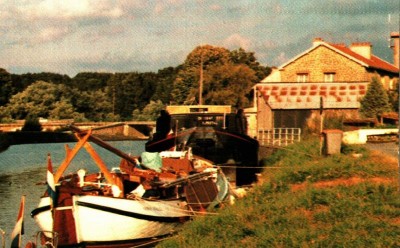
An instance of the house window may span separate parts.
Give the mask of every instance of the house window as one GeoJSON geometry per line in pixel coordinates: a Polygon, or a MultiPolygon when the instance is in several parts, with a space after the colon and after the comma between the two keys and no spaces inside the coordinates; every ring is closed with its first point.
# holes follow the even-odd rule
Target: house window
{"type": "Polygon", "coordinates": [[[298,74],[297,75],[297,82],[308,82],[308,73],[300,73],[298,74]]]}
{"type": "Polygon", "coordinates": [[[335,80],[335,73],[330,72],[328,73],[324,73],[324,82],[334,82],[335,80]]]}

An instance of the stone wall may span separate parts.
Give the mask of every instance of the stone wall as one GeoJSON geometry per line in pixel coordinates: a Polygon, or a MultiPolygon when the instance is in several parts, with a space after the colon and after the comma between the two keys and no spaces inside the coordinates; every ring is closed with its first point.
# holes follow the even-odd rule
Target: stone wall
{"type": "Polygon", "coordinates": [[[335,81],[339,82],[343,81],[346,82],[360,81],[358,82],[369,81],[370,77],[369,73],[365,69],[364,67],[350,59],[324,46],[320,46],[309,53],[297,59],[285,66],[281,73],[281,78],[282,82],[297,82],[297,73],[307,73],[309,76],[308,81],[313,82],[324,82],[324,73],[335,73],[335,81]]]}

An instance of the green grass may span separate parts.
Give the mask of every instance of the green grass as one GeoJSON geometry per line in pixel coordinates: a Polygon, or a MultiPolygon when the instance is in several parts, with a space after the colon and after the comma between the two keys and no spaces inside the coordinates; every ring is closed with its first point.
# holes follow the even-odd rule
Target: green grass
{"type": "Polygon", "coordinates": [[[264,184],[255,187],[245,198],[237,200],[233,206],[227,205],[218,211],[218,215],[199,217],[185,225],[184,229],[177,235],[159,244],[158,247],[400,247],[400,193],[397,189],[397,178],[398,174],[396,161],[359,147],[345,147],[342,154],[325,157],[319,155],[319,141],[313,140],[296,144],[278,152],[267,159],[271,167],[280,167],[280,169],[266,169],[263,173],[264,184]],[[362,153],[362,158],[353,158],[352,152],[362,153]]]}

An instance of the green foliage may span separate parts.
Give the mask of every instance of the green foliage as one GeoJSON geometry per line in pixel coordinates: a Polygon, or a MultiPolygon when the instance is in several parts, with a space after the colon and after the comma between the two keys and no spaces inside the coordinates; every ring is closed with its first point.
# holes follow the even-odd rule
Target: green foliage
{"type": "Polygon", "coordinates": [[[75,111],[68,98],[64,97],[63,95],[66,90],[64,85],[57,85],[43,81],[39,81],[27,87],[24,91],[12,96],[9,103],[1,111],[4,119],[8,118],[15,119],[24,119],[28,116],[33,116],[47,118],[51,117],[60,118],[73,118],[78,115],[75,111]]]}
{"type": "Polygon", "coordinates": [[[396,89],[397,90],[392,90],[388,91],[388,95],[389,101],[391,105],[392,111],[397,112],[398,114],[399,110],[399,93],[398,88],[399,90],[399,84],[398,79],[395,85],[394,89],[396,89]]]}
{"type": "Polygon", "coordinates": [[[11,98],[12,90],[12,85],[11,74],[9,73],[5,70],[0,68],[0,106],[2,106],[8,103],[10,96],[11,98]]]}
{"type": "Polygon", "coordinates": [[[107,81],[111,78],[113,74],[111,73],[86,72],[81,72],[76,75],[71,81],[71,86],[80,90],[87,91],[95,91],[101,89],[105,89],[103,88],[107,85],[107,81]]]}
{"type": "Polygon", "coordinates": [[[375,76],[369,85],[367,92],[363,99],[361,100],[361,104],[360,113],[366,117],[371,118],[378,118],[382,114],[386,112],[390,112],[391,108],[388,95],[382,85],[375,76]]]}
{"type": "Polygon", "coordinates": [[[160,111],[160,110],[165,109],[165,105],[159,100],[157,101],[150,101],[150,102],[141,112],[139,109],[135,109],[132,114],[133,118],[133,120],[140,121],[155,121],[159,115],[160,111]]]}
{"type": "Polygon", "coordinates": [[[271,166],[280,168],[266,168],[264,174],[264,184],[255,187],[245,198],[236,201],[235,205],[220,209],[217,214],[197,218],[192,222],[187,223],[181,232],[165,242],[160,243],[157,247],[396,247],[400,246],[399,236],[400,200],[396,186],[397,180],[396,176],[397,166],[395,162],[389,163],[383,155],[373,155],[367,150],[356,147],[346,149],[364,152],[362,158],[355,158],[348,154],[342,154],[326,157],[319,156],[318,140],[310,140],[303,144],[299,143],[278,152],[279,159],[275,159],[271,166]]]}
{"type": "Polygon", "coordinates": [[[254,84],[253,84],[257,79],[255,76],[255,72],[247,66],[242,64],[243,65],[224,64],[226,65],[211,68],[205,78],[203,90],[203,97],[205,104],[223,104],[232,105],[240,108],[249,106],[249,100],[243,92],[250,92],[254,84]]]}
{"type": "Polygon", "coordinates": [[[251,99],[250,93],[253,85],[259,81],[262,76],[269,72],[266,69],[260,66],[256,61],[253,53],[247,53],[242,49],[231,52],[225,48],[215,47],[208,45],[204,45],[195,48],[188,56],[177,76],[174,82],[174,88],[171,93],[172,97],[176,104],[199,102],[199,86],[201,71],[201,65],[203,70],[203,104],[223,104],[232,105],[236,107],[248,107],[251,99]]]}
{"type": "Polygon", "coordinates": [[[157,101],[159,100],[164,103],[169,103],[171,99],[171,93],[173,89],[175,79],[176,79],[178,71],[182,68],[179,66],[175,68],[174,67],[170,67],[159,70],[157,74],[157,82],[155,87],[156,87],[155,91],[151,98],[152,101],[157,101]]]}
{"type": "Polygon", "coordinates": [[[254,52],[246,52],[243,48],[239,48],[239,49],[231,51],[230,53],[231,61],[235,64],[243,64],[248,65],[255,73],[256,78],[257,76],[257,81],[261,81],[263,79],[271,73],[271,68],[267,67],[261,66],[257,60],[254,54],[254,52]]]}
{"type": "Polygon", "coordinates": [[[257,61],[253,52],[247,52],[241,48],[233,51],[220,47],[205,45],[196,47],[187,57],[184,63],[176,67],[168,67],[160,70],[156,73],[150,72],[107,73],[91,72],[81,72],[71,79],[66,75],[45,72],[39,73],[28,73],[20,75],[11,74],[0,68],[0,122],[8,122],[17,119],[24,119],[29,113],[41,117],[59,119],[63,118],[74,119],[78,121],[85,120],[96,121],[113,120],[118,121],[132,119],[132,113],[149,116],[139,116],[139,118],[154,118],[144,109],[151,101],[155,102],[160,101],[165,104],[171,104],[194,103],[198,102],[199,92],[200,65],[203,65],[204,84],[203,103],[208,104],[228,104],[237,107],[248,107],[252,99],[252,86],[269,73],[269,68],[261,66],[257,61]]]}

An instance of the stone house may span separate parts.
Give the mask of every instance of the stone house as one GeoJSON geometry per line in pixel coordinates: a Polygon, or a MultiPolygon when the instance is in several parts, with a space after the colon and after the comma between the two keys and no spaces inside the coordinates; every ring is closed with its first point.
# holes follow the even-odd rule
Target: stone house
{"type": "Polygon", "coordinates": [[[360,106],[360,101],[367,92],[368,85],[373,77],[377,77],[387,90],[395,90],[399,79],[399,60],[398,56],[399,38],[399,33],[392,33],[394,56],[394,65],[373,55],[371,42],[352,43],[348,48],[345,44],[333,44],[323,41],[320,37],[314,40],[310,48],[277,68],[273,68],[272,73],[255,86],[256,97],[255,104],[257,115],[257,130],[264,130],[276,128],[319,128],[322,116],[328,117],[333,116],[340,116],[344,118],[358,118],[358,110],[360,106]]]}

